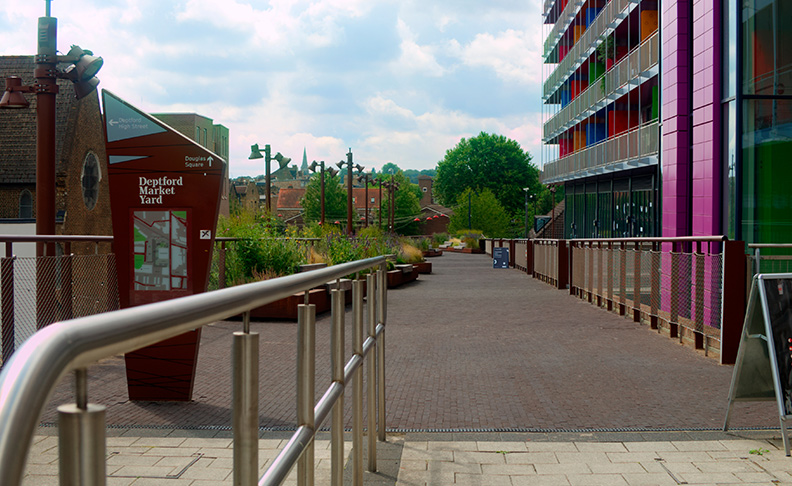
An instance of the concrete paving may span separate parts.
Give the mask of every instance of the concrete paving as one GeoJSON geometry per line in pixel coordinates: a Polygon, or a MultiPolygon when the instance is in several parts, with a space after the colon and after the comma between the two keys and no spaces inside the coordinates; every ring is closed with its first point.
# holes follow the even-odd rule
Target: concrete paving
{"type": "MultiPolygon", "coordinates": [[[[461,484],[499,485],[544,484],[792,484],[792,460],[783,456],[775,408],[769,403],[737,404],[732,416],[733,433],[721,433],[732,369],[639,325],[553,289],[516,270],[493,269],[488,256],[448,253],[432,260],[435,270],[412,284],[390,291],[387,333],[387,425],[390,432],[380,475],[366,475],[377,484],[422,485],[461,484]]],[[[193,402],[185,403],[130,402],[126,395],[122,358],[111,358],[89,369],[89,400],[107,405],[109,484],[128,485],[168,484],[181,485],[222,484],[230,481],[230,335],[242,326],[230,320],[207,327],[203,334],[193,402]]],[[[262,322],[251,325],[261,336],[261,392],[260,410],[262,467],[286,439],[295,422],[294,363],[296,325],[283,322],[262,322]]],[[[63,381],[44,413],[24,484],[56,484],[55,406],[72,400],[70,380],[63,381]]],[[[329,315],[317,323],[317,397],[329,383],[329,315]]],[[[320,458],[316,468],[329,467],[320,458]]],[[[324,448],[327,434],[317,439],[324,448]]]]}

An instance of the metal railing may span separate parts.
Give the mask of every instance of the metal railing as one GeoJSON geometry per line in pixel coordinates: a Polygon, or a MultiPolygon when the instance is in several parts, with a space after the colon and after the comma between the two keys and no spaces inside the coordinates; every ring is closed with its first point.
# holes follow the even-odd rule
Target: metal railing
{"type": "Polygon", "coordinates": [[[0,235],[0,242],[5,254],[0,258],[0,319],[2,323],[0,364],[7,361],[18,347],[38,330],[52,322],[117,310],[119,305],[115,256],[112,252],[112,236],[22,236],[0,235]],[[18,256],[35,253],[32,249],[21,246],[44,245],[43,256],[18,256]]]}
{"type": "Polygon", "coordinates": [[[576,174],[588,171],[592,172],[598,170],[606,171],[609,167],[615,167],[621,164],[639,160],[643,158],[655,156],[659,153],[659,126],[657,122],[652,122],[606,141],[579,151],[552,162],[546,163],[541,174],[542,183],[557,182],[574,178],[576,174]]]}
{"type": "Polygon", "coordinates": [[[241,332],[233,333],[233,383],[234,485],[279,485],[298,461],[298,485],[313,483],[312,443],[315,432],[332,412],[331,440],[332,484],[341,486],[343,479],[343,404],[345,387],[354,379],[353,422],[353,462],[356,485],[362,477],[362,365],[365,356],[374,351],[368,362],[368,390],[369,470],[376,470],[375,429],[380,440],[385,440],[384,332],[387,315],[386,256],[380,256],[327,268],[186,297],[52,324],[38,332],[21,346],[0,374],[0,485],[21,485],[30,446],[39,417],[53,388],[66,373],[75,372],[75,404],[59,406],[59,461],[61,484],[105,485],[105,406],[88,402],[87,367],[101,359],[133,351],[214,322],[240,314],[244,316],[241,332]],[[334,290],[332,294],[332,384],[314,407],[314,337],[315,309],[313,305],[300,305],[298,356],[298,429],[263,476],[258,480],[258,334],[250,332],[250,310],[332,281],[371,268],[378,268],[376,275],[367,275],[368,327],[364,334],[363,281],[353,281],[354,356],[344,365],[344,290],[334,290]],[[379,405],[374,422],[375,400],[379,405]]]}
{"type": "Polygon", "coordinates": [[[752,279],[753,275],[764,273],[792,273],[792,244],[748,244],[748,254],[749,270],[747,274],[749,281],[752,279]]]}
{"type": "MultiPolygon", "coordinates": [[[[628,16],[631,11],[638,6],[639,1],[633,0],[611,0],[602,10],[584,33],[550,75],[543,85],[543,100],[546,100],[557,91],[566,80],[594,51],[628,16]]],[[[558,40],[552,41],[552,34],[548,37],[548,41],[554,42],[553,49],[558,40]]],[[[548,44],[545,49],[545,58],[550,52],[548,44]]]]}
{"type": "Polygon", "coordinates": [[[637,88],[644,81],[656,74],[659,61],[659,34],[655,32],[634,49],[618,63],[598,78],[544,124],[543,131],[544,140],[549,140],[555,138],[587,117],[594,114],[620,97],[637,88]]]}
{"type": "Polygon", "coordinates": [[[726,266],[726,248],[739,251],[740,242],[728,242],[724,236],[704,237],[597,239],[584,239],[570,240],[570,293],[601,307],[616,311],[621,315],[632,314],[634,322],[648,321],[653,329],[666,328],[670,337],[686,340],[705,353],[716,352],[723,361],[728,361],[731,354],[733,328],[740,325],[725,310],[727,276],[734,270],[726,266]],[[724,338],[729,348],[724,357],[724,338]],[[728,320],[730,324],[726,334],[724,323],[728,320]]]}

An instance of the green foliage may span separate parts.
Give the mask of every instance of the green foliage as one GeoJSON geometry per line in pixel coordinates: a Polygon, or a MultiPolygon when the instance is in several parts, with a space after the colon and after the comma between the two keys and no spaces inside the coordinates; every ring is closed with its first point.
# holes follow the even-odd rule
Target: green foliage
{"type": "Polygon", "coordinates": [[[403,171],[394,163],[390,162],[389,162],[385,164],[384,164],[380,171],[381,176],[382,175],[386,175],[396,174],[403,171]]]}
{"type": "Polygon", "coordinates": [[[306,248],[297,241],[283,238],[282,223],[275,218],[252,211],[240,211],[237,215],[227,218],[221,218],[218,223],[218,236],[240,238],[240,240],[226,245],[226,284],[228,286],[291,274],[296,272],[305,260],[306,248]]]}
{"type": "Polygon", "coordinates": [[[443,244],[447,241],[449,240],[449,235],[447,233],[443,232],[444,233],[435,233],[432,237],[432,246],[436,248],[443,244]]]}
{"type": "MultiPolygon", "coordinates": [[[[347,215],[347,193],[341,183],[338,175],[332,177],[327,173],[325,173],[325,223],[331,223],[335,221],[339,221],[345,224],[347,215]]],[[[314,174],[310,180],[306,187],[306,191],[301,202],[304,213],[304,219],[307,223],[321,221],[321,174],[314,174]]]]}
{"type": "Polygon", "coordinates": [[[454,232],[472,227],[478,228],[488,237],[511,237],[511,219],[494,195],[489,189],[484,189],[477,194],[473,191],[468,189],[458,197],[453,214],[450,219],[449,230],[454,232]]]}
{"type": "MultiPolygon", "coordinates": [[[[419,187],[409,182],[403,172],[398,172],[393,176],[393,180],[400,185],[395,194],[395,231],[400,234],[409,235],[418,233],[419,223],[413,220],[420,215],[420,202],[421,192],[419,187]]],[[[383,214],[383,225],[387,226],[388,217],[391,210],[389,192],[383,188],[383,199],[381,202],[383,214]]],[[[385,178],[390,181],[390,176],[385,178]]]]}
{"type": "Polygon", "coordinates": [[[525,195],[524,188],[528,187],[533,194],[540,194],[542,186],[539,181],[539,171],[531,161],[531,155],[524,151],[517,142],[500,135],[489,134],[482,132],[478,136],[468,139],[463,139],[453,148],[448,150],[443,160],[438,163],[437,172],[433,187],[441,205],[452,206],[457,204],[461,195],[471,188],[480,192],[485,189],[489,189],[509,215],[523,216],[525,195]]]}

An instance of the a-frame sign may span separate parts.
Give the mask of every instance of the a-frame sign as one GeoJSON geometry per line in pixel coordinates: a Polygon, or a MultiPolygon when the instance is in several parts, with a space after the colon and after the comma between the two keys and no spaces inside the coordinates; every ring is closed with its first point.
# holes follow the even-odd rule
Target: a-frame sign
{"type": "Polygon", "coordinates": [[[782,436],[786,454],[790,457],[790,443],[787,431],[787,421],[792,419],[792,273],[784,274],[760,274],[755,276],[752,283],[744,325],[730,388],[727,413],[724,425],[724,432],[728,430],[733,403],[739,401],[776,401],[778,409],[782,436]]]}
{"type": "MultiPolygon", "coordinates": [[[[109,160],[108,170],[120,305],[124,308],[205,292],[207,286],[226,163],[221,157],[104,89],[102,93],[107,153],[109,160]]],[[[200,335],[198,329],[126,355],[129,396],[133,400],[191,400],[200,335]]]]}

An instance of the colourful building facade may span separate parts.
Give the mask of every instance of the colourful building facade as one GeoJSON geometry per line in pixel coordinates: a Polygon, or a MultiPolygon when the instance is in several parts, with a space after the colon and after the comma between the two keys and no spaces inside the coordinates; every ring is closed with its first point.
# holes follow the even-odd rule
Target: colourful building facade
{"type": "Polygon", "coordinates": [[[792,83],[792,50],[782,51],[792,38],[792,2],[781,0],[745,0],[738,11],[737,0],[546,0],[544,14],[546,33],[545,50],[543,182],[564,186],[566,197],[565,237],[687,236],[723,234],[749,242],[792,242],[792,208],[787,173],[792,165],[782,160],[792,150],[792,92],[784,89],[792,83]]]}

